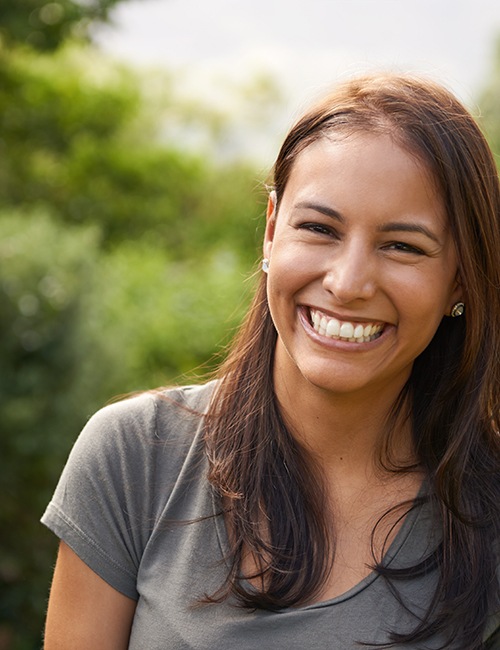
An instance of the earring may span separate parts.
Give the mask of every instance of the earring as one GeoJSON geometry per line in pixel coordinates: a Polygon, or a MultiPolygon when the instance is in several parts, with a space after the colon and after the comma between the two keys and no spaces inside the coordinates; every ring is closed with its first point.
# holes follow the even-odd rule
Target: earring
{"type": "Polygon", "coordinates": [[[268,273],[269,269],[269,259],[265,258],[262,261],[262,270],[264,273],[268,273]]]}
{"type": "Polygon", "coordinates": [[[458,302],[453,305],[453,306],[450,313],[451,317],[455,318],[463,315],[465,308],[465,304],[462,302],[458,302]]]}

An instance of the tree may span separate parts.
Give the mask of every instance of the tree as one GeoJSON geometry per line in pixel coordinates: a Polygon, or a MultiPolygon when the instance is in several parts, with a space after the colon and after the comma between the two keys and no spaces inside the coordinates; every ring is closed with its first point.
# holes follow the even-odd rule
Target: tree
{"type": "Polygon", "coordinates": [[[50,51],[55,50],[70,37],[89,40],[89,27],[97,22],[105,22],[109,20],[110,11],[115,5],[125,0],[88,0],[84,1],[68,0],[49,1],[45,0],[2,0],[0,28],[0,36],[7,46],[18,44],[28,45],[36,49],[50,51]]]}
{"type": "Polygon", "coordinates": [[[55,550],[53,540],[43,534],[37,521],[46,501],[55,463],[62,463],[69,446],[67,428],[80,427],[92,395],[74,392],[75,378],[90,344],[82,326],[82,301],[90,281],[97,248],[97,233],[90,229],[60,230],[48,215],[40,212],[32,215],[16,213],[0,214],[0,355],[3,369],[0,378],[0,402],[3,408],[0,423],[0,527],[2,531],[0,546],[0,640],[3,648],[21,650],[39,646],[39,642],[51,563],[55,550]]]}
{"type": "MultiPolygon", "coordinates": [[[[244,254],[254,250],[256,217],[260,209],[252,197],[257,175],[253,167],[242,162],[219,163],[205,155],[183,151],[179,144],[161,140],[162,125],[174,119],[179,122],[180,107],[167,74],[162,80],[167,98],[159,102],[154,114],[143,99],[145,81],[123,67],[109,62],[93,50],[65,47],[55,54],[41,55],[19,50],[3,54],[0,67],[0,185],[0,206],[46,207],[65,224],[95,224],[100,230],[103,245],[108,247],[131,238],[144,237],[177,253],[180,258],[198,247],[205,249],[208,241],[224,240],[244,254]]],[[[206,119],[207,112],[199,108],[198,120],[206,119]]],[[[187,119],[193,123],[192,111],[187,119]]]]}

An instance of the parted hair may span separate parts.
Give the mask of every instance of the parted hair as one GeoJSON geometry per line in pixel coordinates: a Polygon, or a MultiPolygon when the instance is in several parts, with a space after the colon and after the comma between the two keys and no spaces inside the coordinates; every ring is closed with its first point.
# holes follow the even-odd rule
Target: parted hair
{"type": "MultiPolygon", "coordinates": [[[[448,90],[433,81],[406,75],[378,74],[348,80],[314,105],[290,128],[275,162],[273,183],[278,209],[296,159],[307,146],[322,138],[348,137],[356,133],[389,134],[396,143],[418,159],[432,177],[443,199],[457,252],[459,280],[466,309],[462,318],[444,317],[430,344],[418,357],[394,409],[409,411],[419,467],[426,473],[430,502],[442,531],[440,544],[418,565],[396,570],[384,565],[382,558],[374,558],[374,568],[388,580],[396,596],[398,580],[409,580],[437,571],[437,587],[426,613],[411,631],[392,630],[391,642],[414,644],[439,633],[462,650],[479,650],[488,612],[498,606],[498,584],[495,578],[498,556],[500,493],[499,471],[500,337],[500,187],[493,156],[474,118],[448,90]]],[[[277,335],[268,307],[264,274],[245,320],[219,373],[220,382],[206,418],[206,448],[209,461],[209,480],[221,496],[231,540],[231,566],[226,583],[208,599],[216,602],[232,594],[245,607],[279,609],[310,602],[320,589],[335,557],[330,515],[325,513],[323,481],[307,450],[301,447],[284,423],[273,389],[273,361],[277,335]],[[256,558],[258,569],[254,576],[242,576],[242,558],[248,552],[256,558]],[[261,588],[250,587],[245,578],[260,578],[261,588]]],[[[388,425],[387,440],[398,433],[388,425]]],[[[420,506],[418,499],[405,510],[420,506]]]]}

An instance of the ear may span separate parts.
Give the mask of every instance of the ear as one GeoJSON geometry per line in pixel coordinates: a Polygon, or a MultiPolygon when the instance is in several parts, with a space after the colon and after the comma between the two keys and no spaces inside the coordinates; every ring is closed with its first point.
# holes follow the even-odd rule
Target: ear
{"type": "Polygon", "coordinates": [[[269,259],[270,259],[275,231],[276,217],[276,206],[277,200],[276,193],[273,189],[269,195],[266,213],[266,226],[263,245],[263,257],[269,259]]]}

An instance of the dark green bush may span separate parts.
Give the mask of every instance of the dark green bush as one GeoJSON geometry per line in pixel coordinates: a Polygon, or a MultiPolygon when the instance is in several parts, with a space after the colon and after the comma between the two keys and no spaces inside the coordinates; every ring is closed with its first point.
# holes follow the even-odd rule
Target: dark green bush
{"type": "Polygon", "coordinates": [[[0,378],[1,417],[0,422],[0,513],[0,624],[5,636],[17,635],[18,640],[7,648],[28,648],[28,640],[36,639],[42,624],[48,581],[54,556],[55,544],[49,535],[40,530],[38,520],[53,487],[54,476],[67,454],[75,429],[80,427],[93,403],[93,395],[75,394],[75,379],[88,348],[82,326],[83,320],[82,306],[86,289],[91,283],[98,241],[95,230],[87,228],[61,230],[47,214],[28,215],[20,213],[0,214],[0,357],[3,363],[0,378]]]}

